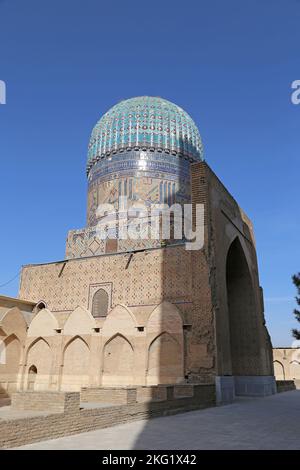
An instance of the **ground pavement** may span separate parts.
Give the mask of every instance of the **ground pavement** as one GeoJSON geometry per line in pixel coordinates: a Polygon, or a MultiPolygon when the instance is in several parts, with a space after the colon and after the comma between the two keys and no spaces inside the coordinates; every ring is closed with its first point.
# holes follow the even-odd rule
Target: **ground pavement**
{"type": "Polygon", "coordinates": [[[233,404],[224,406],[180,414],[167,417],[161,417],[146,421],[138,421],[86,433],[28,445],[17,448],[20,449],[144,449],[148,450],[165,449],[294,449],[300,449],[300,390],[278,394],[264,398],[242,398],[233,404]]]}

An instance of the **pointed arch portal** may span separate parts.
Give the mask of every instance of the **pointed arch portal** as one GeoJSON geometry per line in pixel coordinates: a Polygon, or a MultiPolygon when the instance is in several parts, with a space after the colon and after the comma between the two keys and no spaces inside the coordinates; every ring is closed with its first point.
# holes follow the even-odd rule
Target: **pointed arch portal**
{"type": "Polygon", "coordinates": [[[226,281],[229,322],[230,340],[230,347],[232,367],[232,375],[237,376],[239,375],[244,376],[257,375],[257,367],[260,359],[259,336],[254,290],[248,264],[242,247],[238,237],[232,243],[228,252],[226,266],[226,281]]]}

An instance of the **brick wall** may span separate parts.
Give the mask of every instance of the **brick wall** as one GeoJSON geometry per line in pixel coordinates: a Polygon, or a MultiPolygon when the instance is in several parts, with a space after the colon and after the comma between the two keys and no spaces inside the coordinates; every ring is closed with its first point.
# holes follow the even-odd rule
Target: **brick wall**
{"type": "Polygon", "coordinates": [[[208,225],[209,211],[208,185],[207,174],[207,164],[203,162],[199,162],[191,165],[191,190],[193,209],[193,231],[196,227],[195,212],[195,204],[204,204],[204,223],[206,227],[208,225]]]}
{"type": "Polygon", "coordinates": [[[81,402],[85,403],[88,402],[94,402],[112,404],[126,404],[131,401],[131,391],[137,389],[121,388],[111,387],[103,388],[87,387],[82,389],[80,394],[81,402]]]}
{"type": "MultiPolygon", "coordinates": [[[[80,433],[108,427],[136,420],[147,419],[152,417],[161,416],[213,406],[215,405],[215,389],[214,385],[195,385],[193,388],[193,397],[179,398],[174,398],[174,387],[167,387],[168,393],[168,400],[156,402],[140,403],[134,403],[127,405],[122,405],[110,406],[105,408],[81,409],[74,406],[66,407],[64,413],[49,414],[41,417],[31,417],[20,419],[9,420],[5,419],[0,420],[0,448],[8,448],[20,446],[26,444],[80,433]]],[[[79,400],[79,393],[66,393],[75,400],[79,400]]]]}
{"type": "Polygon", "coordinates": [[[80,395],[82,403],[93,402],[112,404],[129,404],[137,402],[142,403],[150,401],[164,401],[168,399],[168,391],[172,399],[177,398],[193,397],[194,391],[194,386],[183,384],[184,385],[166,386],[162,385],[156,386],[142,386],[134,388],[106,387],[108,388],[100,387],[86,387],[82,388],[80,395]]]}
{"type": "Polygon", "coordinates": [[[294,390],[296,389],[295,383],[293,380],[289,380],[283,381],[285,380],[278,380],[280,381],[276,381],[277,391],[277,393],[279,393],[294,390]]]}
{"type": "Polygon", "coordinates": [[[163,401],[167,399],[167,387],[163,386],[146,386],[144,387],[138,387],[137,392],[137,400],[140,404],[141,403],[152,401],[163,401]]]}
{"type": "Polygon", "coordinates": [[[174,386],[174,397],[177,398],[193,397],[194,392],[194,388],[193,385],[178,385],[174,386]]]}
{"type": "Polygon", "coordinates": [[[78,411],[80,404],[80,397],[79,393],[71,393],[44,391],[46,392],[28,391],[13,393],[11,405],[13,409],[23,411],[42,411],[63,413],[64,412],[69,413],[74,411],[78,411]]]}

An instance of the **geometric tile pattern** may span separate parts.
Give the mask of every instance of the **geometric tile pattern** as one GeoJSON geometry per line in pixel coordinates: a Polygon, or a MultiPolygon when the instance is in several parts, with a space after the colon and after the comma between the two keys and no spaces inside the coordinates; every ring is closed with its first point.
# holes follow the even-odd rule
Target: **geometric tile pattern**
{"type": "Polygon", "coordinates": [[[188,251],[183,247],[166,248],[146,252],[134,253],[129,263],[129,254],[117,254],[69,260],[61,274],[62,263],[39,265],[30,265],[23,268],[21,280],[20,293],[20,298],[35,301],[43,299],[51,311],[68,311],[73,310],[79,305],[88,309],[90,286],[106,283],[112,283],[112,307],[118,304],[133,305],[146,305],[159,304],[163,299],[178,303],[192,301],[192,284],[198,281],[190,276],[190,271],[192,252],[188,251]]]}
{"type": "Polygon", "coordinates": [[[196,125],[189,115],[180,107],[164,99],[157,97],[142,96],[121,101],[106,112],[93,129],[89,145],[88,158],[88,171],[99,158],[116,151],[137,146],[162,149],[175,152],[201,160],[203,156],[202,142],[196,125]]]}

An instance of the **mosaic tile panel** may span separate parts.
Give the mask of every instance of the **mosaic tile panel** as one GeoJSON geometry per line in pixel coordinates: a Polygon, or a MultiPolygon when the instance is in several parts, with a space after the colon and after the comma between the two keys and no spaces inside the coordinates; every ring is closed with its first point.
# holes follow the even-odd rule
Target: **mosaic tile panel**
{"type": "Polygon", "coordinates": [[[99,204],[111,204],[118,212],[120,196],[127,197],[128,206],[142,202],[148,209],[154,204],[166,204],[170,206],[175,203],[183,204],[189,203],[191,198],[190,185],[190,162],[176,155],[163,154],[156,151],[132,151],[115,154],[108,159],[101,160],[94,165],[89,174],[88,201],[88,211],[87,222],[88,226],[96,226],[98,219],[96,213],[99,204]]]}
{"type": "Polygon", "coordinates": [[[203,156],[203,149],[201,139],[196,125],[189,115],[182,109],[176,105],[164,99],[157,97],[142,96],[121,101],[104,114],[93,129],[89,145],[87,170],[89,170],[98,159],[111,153],[130,148],[139,147],[144,148],[159,149],[184,155],[196,160],[201,160],[203,156]]]}

